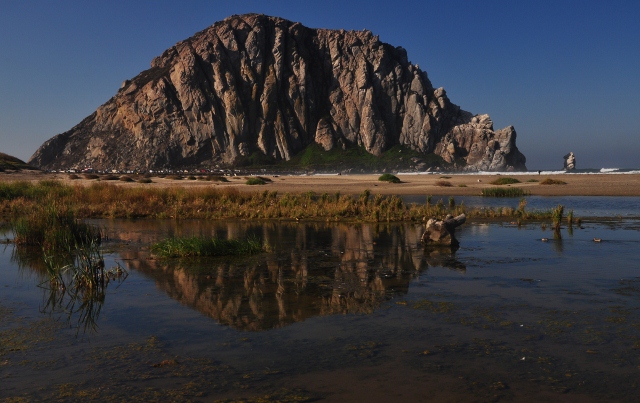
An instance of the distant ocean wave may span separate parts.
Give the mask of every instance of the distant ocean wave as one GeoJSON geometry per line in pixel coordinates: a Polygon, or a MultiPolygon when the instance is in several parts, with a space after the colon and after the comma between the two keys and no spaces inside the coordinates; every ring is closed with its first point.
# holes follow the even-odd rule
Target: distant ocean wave
{"type": "Polygon", "coordinates": [[[512,176],[538,174],[543,175],[557,175],[561,174],[582,175],[614,174],[640,174],[640,169],[607,168],[601,168],[599,169],[579,169],[569,172],[562,170],[535,170],[519,172],[498,172],[488,171],[466,172],[451,172],[441,171],[419,172],[398,172],[398,174],[407,175],[440,175],[444,174],[451,175],[507,175],[512,176]]]}

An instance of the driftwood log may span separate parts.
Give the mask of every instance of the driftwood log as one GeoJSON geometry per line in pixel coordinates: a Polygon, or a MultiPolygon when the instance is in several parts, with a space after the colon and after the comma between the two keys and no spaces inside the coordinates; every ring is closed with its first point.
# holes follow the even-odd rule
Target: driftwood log
{"type": "Polygon", "coordinates": [[[458,246],[459,243],[455,236],[455,228],[465,223],[466,219],[465,213],[455,217],[451,215],[447,215],[444,220],[429,219],[426,226],[426,229],[421,239],[422,243],[426,245],[431,245],[458,246]]]}

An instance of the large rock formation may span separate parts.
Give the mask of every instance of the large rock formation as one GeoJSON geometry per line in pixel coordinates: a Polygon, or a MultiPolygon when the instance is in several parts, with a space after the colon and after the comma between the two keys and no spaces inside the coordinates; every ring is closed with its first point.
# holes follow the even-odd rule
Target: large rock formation
{"type": "Polygon", "coordinates": [[[369,31],[311,29],[284,19],[253,14],[227,18],[175,45],[153,60],[150,69],[125,82],[115,96],[75,127],[46,141],[29,161],[42,168],[145,169],[227,166],[253,154],[287,160],[315,141],[326,150],[338,147],[360,146],[377,156],[397,143],[424,153],[435,153],[446,161],[469,170],[525,170],[525,158],[515,146],[516,133],[513,126],[494,132],[489,115],[472,115],[450,102],[443,88],[434,89],[425,72],[409,62],[405,49],[383,43],[369,31]]]}

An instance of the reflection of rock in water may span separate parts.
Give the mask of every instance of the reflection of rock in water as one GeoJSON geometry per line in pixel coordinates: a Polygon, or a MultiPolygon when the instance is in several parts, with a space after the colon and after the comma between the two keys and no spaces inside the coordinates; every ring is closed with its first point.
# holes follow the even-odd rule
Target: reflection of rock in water
{"type": "Polygon", "coordinates": [[[460,248],[456,246],[450,247],[445,246],[441,247],[425,247],[426,262],[431,266],[438,266],[462,272],[466,272],[466,264],[455,258],[455,252],[460,248]]]}
{"type": "Polygon", "coordinates": [[[279,327],[314,316],[344,313],[370,313],[391,296],[407,293],[411,280],[428,267],[427,263],[460,269],[459,265],[449,264],[446,259],[426,254],[420,242],[423,227],[408,225],[381,225],[267,224],[258,226],[245,224],[242,228],[234,226],[234,237],[241,237],[249,233],[260,234],[267,244],[275,246],[277,252],[256,258],[250,263],[223,263],[218,259],[203,260],[190,265],[146,260],[136,252],[122,253],[130,267],[143,272],[155,279],[158,285],[173,298],[223,323],[238,329],[255,331],[279,327]]]}

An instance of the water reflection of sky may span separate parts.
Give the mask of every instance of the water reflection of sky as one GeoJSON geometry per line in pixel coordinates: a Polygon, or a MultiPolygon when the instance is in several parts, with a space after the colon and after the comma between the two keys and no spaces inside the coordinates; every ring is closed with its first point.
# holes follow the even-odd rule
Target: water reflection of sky
{"type": "MultiPolygon", "coordinates": [[[[278,373],[261,384],[259,378],[245,390],[263,391],[275,384],[295,384],[324,397],[323,393],[341,393],[332,376],[337,370],[357,388],[365,367],[372,368],[371,376],[387,378],[389,365],[401,380],[440,376],[455,380],[469,379],[468,398],[475,397],[486,388],[489,397],[505,392],[504,399],[519,391],[571,394],[587,394],[624,400],[636,395],[632,386],[640,357],[640,309],[640,228],[637,221],[629,219],[562,229],[559,237],[536,223],[519,227],[508,223],[467,222],[457,234],[462,246],[459,250],[426,250],[419,244],[422,224],[259,223],[242,221],[99,220],[109,235],[107,266],[119,260],[131,274],[118,288],[109,288],[97,333],[90,336],[92,344],[105,351],[153,336],[166,343],[169,356],[188,362],[189,357],[212,358],[244,373],[266,370],[278,373]],[[274,247],[272,252],[254,257],[167,262],[149,259],[148,244],[170,235],[215,235],[223,237],[258,236],[274,247]],[[502,390],[498,382],[509,385],[502,390]]],[[[38,318],[44,291],[36,286],[42,276],[26,267],[19,269],[10,244],[0,256],[0,305],[10,305],[20,317],[38,318]]],[[[73,332],[63,333],[55,346],[65,346],[64,353],[80,356],[74,349],[87,348],[83,340],[73,341],[73,332]]],[[[7,388],[22,390],[20,378],[7,378],[7,388]]],[[[220,397],[203,383],[200,387],[210,398],[220,397]]],[[[115,382],[95,366],[96,378],[115,382]]],[[[59,367],[60,379],[69,382],[59,367]]],[[[165,380],[167,388],[177,381],[165,380]]]]}
{"type": "MultiPolygon", "coordinates": [[[[640,217],[640,197],[627,197],[579,196],[527,196],[527,210],[549,210],[560,204],[565,206],[565,213],[572,209],[577,217],[640,217]]],[[[483,207],[488,208],[506,207],[517,208],[521,198],[494,198],[478,196],[454,196],[457,204],[464,202],[465,206],[477,208],[483,207]]],[[[422,204],[426,202],[426,195],[403,196],[404,202],[422,204]]],[[[432,196],[432,203],[436,203],[440,198],[447,205],[448,197],[432,196]]]]}

